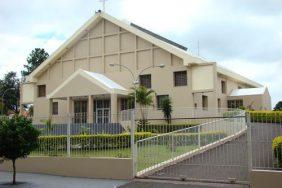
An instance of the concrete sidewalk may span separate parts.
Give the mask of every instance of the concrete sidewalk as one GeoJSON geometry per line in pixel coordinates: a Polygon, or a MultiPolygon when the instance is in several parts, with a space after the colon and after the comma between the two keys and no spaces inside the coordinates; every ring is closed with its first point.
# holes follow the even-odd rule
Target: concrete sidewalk
{"type": "Polygon", "coordinates": [[[119,186],[119,188],[249,188],[249,186],[247,185],[230,184],[212,183],[191,182],[174,181],[162,180],[157,180],[145,179],[141,180],[140,178],[126,184],[119,186]]]}
{"type": "Polygon", "coordinates": [[[119,180],[97,179],[77,178],[69,177],[57,176],[40,174],[24,173],[18,173],[17,176],[17,182],[19,182],[19,184],[15,185],[16,186],[11,185],[12,175],[12,173],[6,172],[0,172],[0,188],[55,188],[63,187],[72,188],[114,188],[124,184],[128,182],[124,180],[119,180]]]}

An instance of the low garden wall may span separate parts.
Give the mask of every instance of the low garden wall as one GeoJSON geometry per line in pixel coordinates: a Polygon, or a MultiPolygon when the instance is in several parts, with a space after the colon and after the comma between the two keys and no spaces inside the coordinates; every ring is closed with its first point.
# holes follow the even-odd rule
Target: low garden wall
{"type": "MultiPolygon", "coordinates": [[[[132,159],[104,158],[86,158],[52,157],[27,157],[29,158],[17,160],[16,164],[17,172],[40,173],[53,175],[68,176],[73,177],[96,178],[119,179],[129,179],[133,178],[132,171],[132,159]]],[[[12,165],[11,161],[6,161],[0,165],[0,171],[12,171],[12,165]]]]}
{"type": "Polygon", "coordinates": [[[250,182],[251,188],[281,188],[282,186],[282,171],[266,170],[253,170],[251,171],[250,182]]]}

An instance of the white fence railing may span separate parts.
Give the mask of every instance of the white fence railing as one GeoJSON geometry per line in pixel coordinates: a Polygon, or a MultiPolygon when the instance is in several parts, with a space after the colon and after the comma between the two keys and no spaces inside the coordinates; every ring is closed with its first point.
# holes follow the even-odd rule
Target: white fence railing
{"type": "Polygon", "coordinates": [[[224,117],[213,119],[209,119],[210,121],[192,127],[186,128],[163,134],[137,141],[137,168],[138,172],[137,175],[142,176],[142,175],[151,174],[165,167],[180,161],[187,157],[192,155],[216,144],[224,141],[234,137],[243,133],[246,129],[245,116],[244,117],[245,111],[232,111],[225,111],[230,113],[226,113],[224,117]]]}

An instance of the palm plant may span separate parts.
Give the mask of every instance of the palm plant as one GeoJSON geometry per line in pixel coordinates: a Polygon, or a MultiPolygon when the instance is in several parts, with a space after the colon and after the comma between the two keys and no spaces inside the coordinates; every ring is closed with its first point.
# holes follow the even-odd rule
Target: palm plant
{"type": "Polygon", "coordinates": [[[161,103],[161,106],[164,117],[168,124],[172,123],[171,122],[172,105],[172,102],[170,98],[169,97],[164,99],[163,99],[161,103]]]}
{"type": "Polygon", "coordinates": [[[145,108],[152,105],[153,103],[153,98],[152,94],[155,93],[152,89],[149,89],[143,86],[138,86],[140,87],[132,88],[133,92],[129,93],[130,97],[136,97],[136,103],[139,104],[141,116],[141,121],[143,125],[147,120],[145,114],[145,108]]]}

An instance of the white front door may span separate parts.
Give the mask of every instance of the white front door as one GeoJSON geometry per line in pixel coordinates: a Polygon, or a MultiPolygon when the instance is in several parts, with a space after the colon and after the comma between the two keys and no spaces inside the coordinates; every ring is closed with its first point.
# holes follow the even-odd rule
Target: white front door
{"type": "Polygon", "coordinates": [[[96,110],[95,115],[96,119],[95,117],[95,122],[98,123],[109,123],[110,121],[110,100],[108,99],[104,99],[102,100],[96,100],[95,103],[96,110]]]}

